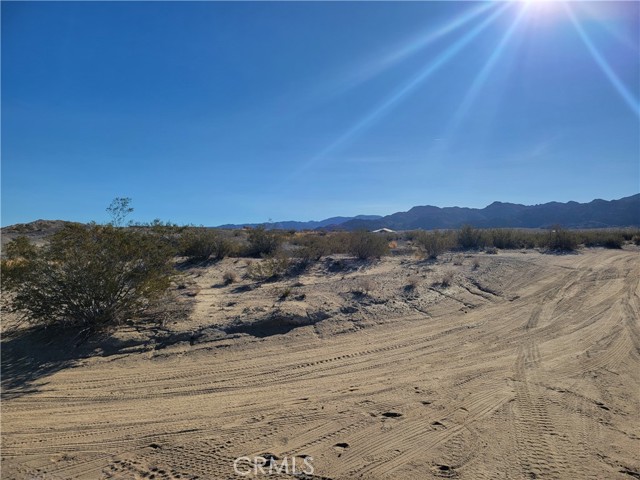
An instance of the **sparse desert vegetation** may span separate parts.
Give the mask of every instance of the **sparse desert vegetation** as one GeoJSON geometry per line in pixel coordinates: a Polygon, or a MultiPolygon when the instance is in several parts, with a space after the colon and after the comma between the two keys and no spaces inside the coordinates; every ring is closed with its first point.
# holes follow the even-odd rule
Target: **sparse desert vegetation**
{"type": "MultiPolygon", "coordinates": [[[[420,458],[427,479],[448,472],[460,478],[478,478],[497,470],[521,469],[520,459],[532,458],[541,443],[531,432],[551,426],[563,435],[549,437],[551,460],[560,472],[578,471],[615,478],[622,470],[636,472],[634,441],[627,434],[627,415],[638,415],[637,408],[625,400],[625,384],[638,384],[635,351],[640,342],[634,327],[639,312],[637,230],[572,231],[554,227],[547,230],[475,229],[377,234],[366,232],[291,232],[256,229],[225,231],[156,223],[129,227],[68,225],[34,243],[17,231],[5,246],[2,264],[5,316],[27,315],[29,324],[3,329],[3,469],[36,472],[23,462],[28,451],[42,474],[82,478],[85,463],[94,462],[99,478],[128,479],[135,472],[173,471],[182,477],[221,478],[232,473],[230,460],[251,450],[281,456],[291,450],[317,458],[316,471],[332,478],[351,478],[354,470],[376,478],[394,477],[420,458]],[[225,448],[208,452],[209,464],[192,461],[220,438],[225,448]],[[382,458],[394,451],[406,452],[386,461],[365,461],[369,450],[382,458]],[[109,455],[97,458],[86,452],[97,441],[109,455]],[[615,441],[615,461],[603,462],[601,455],[615,441]],[[171,415],[171,423],[152,421],[159,408],[171,415]],[[502,443],[500,456],[480,432],[502,443]],[[205,417],[216,433],[197,429],[205,417]],[[295,420],[280,425],[268,419],[283,416],[295,420]],[[264,379],[276,378],[278,389],[267,388],[264,379]],[[82,425],[87,437],[68,437],[82,425]],[[436,442],[425,454],[421,438],[436,442]],[[167,310],[170,305],[184,306],[186,314],[167,310]],[[450,441],[455,441],[462,460],[452,454],[450,441]],[[74,403],[74,416],[64,415],[69,401],[74,403]],[[135,416],[137,435],[126,433],[135,416]],[[580,452],[564,448],[567,444],[584,445],[580,452]],[[159,309],[166,310],[160,321],[153,320],[159,309]],[[192,431],[189,439],[171,432],[192,431]],[[27,401],[30,415],[20,415],[27,401]],[[263,436],[246,436],[257,428],[263,436]],[[354,456],[336,456],[348,449],[354,456]],[[65,454],[64,461],[49,461],[65,454]]],[[[538,474],[545,470],[535,465],[526,470],[538,474]]]]}
{"type": "MultiPolygon", "coordinates": [[[[367,263],[378,261],[393,250],[405,254],[415,252],[432,262],[446,254],[454,266],[465,265],[463,252],[483,252],[497,255],[499,251],[535,249],[543,253],[574,252],[581,248],[621,249],[626,245],[637,245],[640,234],[634,229],[568,230],[556,225],[545,231],[508,229],[479,229],[466,225],[457,230],[400,232],[391,234],[376,234],[365,231],[345,232],[285,232],[258,227],[244,231],[227,232],[203,227],[184,227],[156,221],[149,225],[137,225],[126,228],[114,226],[123,223],[129,205],[124,198],[110,206],[114,219],[110,226],[69,224],[58,228],[47,241],[37,246],[21,235],[15,235],[6,246],[3,257],[3,278],[6,291],[13,293],[9,303],[13,312],[21,312],[32,321],[91,325],[116,324],[142,313],[152,300],[165,292],[173,276],[185,274],[172,267],[182,257],[193,263],[222,260],[228,256],[246,258],[245,277],[256,282],[271,282],[287,277],[296,277],[325,257],[338,255],[329,268],[334,271],[349,270],[348,257],[367,263]]],[[[224,284],[238,283],[238,272],[226,271],[222,276],[224,284]]],[[[452,271],[433,282],[444,287],[451,284],[452,271]]],[[[368,279],[356,290],[368,293],[368,279]]],[[[473,271],[479,267],[478,259],[474,258],[469,262],[473,271]]],[[[30,231],[22,226],[18,232],[30,231]]]]}

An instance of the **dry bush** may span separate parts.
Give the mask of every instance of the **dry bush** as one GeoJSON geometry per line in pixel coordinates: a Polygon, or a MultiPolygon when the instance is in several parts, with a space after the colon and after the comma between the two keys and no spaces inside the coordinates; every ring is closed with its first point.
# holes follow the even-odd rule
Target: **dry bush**
{"type": "Polygon", "coordinates": [[[551,251],[573,251],[577,249],[578,245],[578,240],[576,232],[571,232],[559,226],[555,226],[549,230],[541,245],[551,251]]]}
{"type": "Polygon", "coordinates": [[[389,253],[389,248],[387,239],[383,236],[365,231],[357,231],[350,234],[348,240],[348,253],[360,259],[365,260],[376,258],[378,258],[389,253]]]}
{"type": "Polygon", "coordinates": [[[360,295],[368,295],[375,287],[375,283],[371,279],[367,278],[362,278],[357,281],[352,290],[353,293],[360,295]]]}
{"type": "Polygon", "coordinates": [[[450,271],[445,271],[442,275],[440,281],[434,283],[433,286],[436,287],[441,287],[445,288],[450,286],[453,284],[454,276],[454,272],[449,270],[450,271]]]}
{"type": "Polygon", "coordinates": [[[295,238],[293,243],[301,247],[295,252],[296,256],[306,263],[312,263],[320,260],[324,256],[334,253],[332,247],[329,236],[310,235],[300,235],[295,238]]]}
{"type": "Polygon", "coordinates": [[[199,228],[190,228],[183,232],[180,241],[180,254],[187,257],[191,261],[205,261],[211,259],[220,260],[231,254],[234,250],[234,245],[219,233],[210,229],[201,227],[199,228]]]}
{"type": "Polygon", "coordinates": [[[290,287],[285,287],[278,293],[278,298],[280,301],[284,301],[291,296],[292,292],[292,288],[290,287]]]}
{"type": "Polygon", "coordinates": [[[229,285],[237,282],[238,278],[236,273],[231,271],[225,271],[223,275],[223,281],[225,285],[229,285]]]}
{"type": "Polygon", "coordinates": [[[455,247],[455,240],[450,232],[441,232],[436,230],[430,232],[420,231],[412,232],[411,236],[414,242],[418,244],[429,259],[434,259],[443,253],[455,247]]]}
{"type": "Polygon", "coordinates": [[[422,279],[417,275],[412,275],[414,276],[410,276],[407,280],[407,284],[405,286],[405,290],[413,290],[417,289],[420,284],[422,279]]]}
{"type": "Polygon", "coordinates": [[[454,277],[454,273],[451,271],[449,271],[444,273],[442,277],[441,284],[444,287],[448,287],[452,285],[454,277]]]}
{"type": "Polygon", "coordinates": [[[274,280],[282,277],[287,274],[292,265],[291,259],[283,255],[279,255],[277,256],[271,257],[258,261],[250,263],[247,267],[246,276],[252,280],[261,281],[274,280]]]}
{"type": "Polygon", "coordinates": [[[480,249],[485,247],[487,243],[486,237],[481,230],[476,229],[469,225],[464,225],[457,231],[457,241],[459,248],[466,250],[475,249],[480,249]]]}
{"type": "Polygon", "coordinates": [[[282,238],[276,231],[266,230],[264,226],[259,226],[249,231],[248,238],[249,245],[245,253],[249,256],[258,257],[272,256],[277,252],[282,242],[282,238]]]}
{"type": "Polygon", "coordinates": [[[628,235],[625,231],[597,230],[593,231],[584,231],[580,232],[581,242],[587,247],[602,247],[612,249],[621,249],[628,235]]]}
{"type": "Polygon", "coordinates": [[[514,229],[492,229],[485,231],[487,239],[486,243],[500,249],[510,249],[533,248],[540,243],[541,233],[514,229]]]}

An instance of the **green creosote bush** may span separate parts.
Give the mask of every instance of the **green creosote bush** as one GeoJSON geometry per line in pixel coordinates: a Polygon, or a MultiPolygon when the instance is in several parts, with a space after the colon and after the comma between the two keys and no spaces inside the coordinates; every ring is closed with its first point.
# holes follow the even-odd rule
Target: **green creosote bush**
{"type": "Polygon", "coordinates": [[[282,243],[282,239],[278,232],[268,230],[263,226],[258,226],[258,227],[251,229],[248,234],[248,242],[249,244],[246,253],[248,256],[259,257],[264,257],[274,255],[280,247],[282,243]]]}
{"type": "Polygon", "coordinates": [[[93,224],[85,226],[75,224],[66,226],[59,232],[53,235],[48,244],[37,249],[27,246],[23,240],[13,241],[7,248],[7,256],[2,262],[4,288],[11,293],[10,310],[21,314],[29,323],[40,326],[59,326],[73,328],[86,333],[120,325],[143,315],[165,294],[170,284],[174,271],[172,263],[173,250],[156,236],[128,229],[93,224]]]}
{"type": "Polygon", "coordinates": [[[362,230],[349,233],[347,248],[348,253],[362,260],[367,260],[375,258],[379,258],[389,253],[389,247],[388,242],[385,236],[376,234],[362,230]]]}
{"type": "Polygon", "coordinates": [[[320,260],[322,257],[333,253],[329,236],[310,235],[306,235],[295,239],[295,244],[301,247],[296,250],[295,255],[305,263],[312,263],[320,260]]]}
{"type": "Polygon", "coordinates": [[[519,230],[506,228],[499,229],[491,229],[486,231],[487,239],[487,244],[503,250],[509,249],[534,248],[538,243],[540,234],[536,232],[527,232],[519,230]]]}
{"type": "Polygon", "coordinates": [[[485,236],[481,230],[475,228],[470,225],[464,225],[457,231],[457,241],[459,248],[463,249],[463,250],[480,249],[484,248],[487,244],[485,236]]]}
{"type": "Polygon", "coordinates": [[[220,260],[228,256],[234,252],[234,246],[231,241],[223,237],[220,233],[213,230],[202,227],[198,228],[192,227],[182,233],[180,241],[180,253],[191,261],[206,261],[210,259],[220,260]]]}
{"type": "Polygon", "coordinates": [[[560,252],[565,251],[567,252],[576,250],[578,246],[578,240],[576,232],[571,232],[557,225],[549,229],[541,245],[551,251],[555,251],[560,252]]]}
{"type": "Polygon", "coordinates": [[[625,231],[611,231],[607,230],[601,231],[585,231],[579,232],[581,242],[587,247],[601,247],[613,249],[621,249],[625,241],[625,231]]]}
{"type": "Polygon", "coordinates": [[[434,259],[445,252],[455,247],[455,240],[450,232],[443,232],[435,230],[436,231],[417,231],[412,234],[413,241],[421,248],[429,259],[434,259]]]}

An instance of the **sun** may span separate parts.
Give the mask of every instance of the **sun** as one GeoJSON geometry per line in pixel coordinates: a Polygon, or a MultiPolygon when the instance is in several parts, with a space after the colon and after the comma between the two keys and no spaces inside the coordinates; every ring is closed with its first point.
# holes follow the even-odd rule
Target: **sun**
{"type": "Polygon", "coordinates": [[[521,3],[528,16],[534,16],[538,18],[550,18],[556,15],[562,4],[561,0],[517,0],[518,3],[521,3]]]}

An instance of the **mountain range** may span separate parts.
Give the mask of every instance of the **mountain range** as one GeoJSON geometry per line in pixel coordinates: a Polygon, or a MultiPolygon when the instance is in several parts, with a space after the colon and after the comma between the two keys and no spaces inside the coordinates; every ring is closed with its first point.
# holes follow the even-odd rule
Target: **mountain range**
{"type": "Polygon", "coordinates": [[[263,226],[268,229],[301,230],[310,230],[331,227],[336,227],[350,221],[374,221],[383,218],[379,215],[358,215],[353,217],[345,217],[341,216],[333,217],[318,221],[292,221],[270,222],[262,224],[253,223],[241,224],[228,224],[217,227],[223,229],[233,229],[237,228],[263,226]]]}
{"type": "MultiPolygon", "coordinates": [[[[558,224],[566,228],[599,228],[632,226],[640,227],[640,193],[632,196],[610,201],[599,199],[586,203],[580,203],[572,201],[566,203],[554,202],[528,206],[519,204],[495,202],[483,208],[416,206],[405,212],[398,212],[387,216],[361,215],[354,217],[334,217],[319,221],[302,222],[296,221],[276,222],[265,224],[266,228],[276,228],[300,230],[307,229],[338,229],[345,230],[389,228],[395,230],[458,228],[466,223],[481,228],[546,228],[558,224]]],[[[244,226],[255,226],[255,223],[241,225],[225,225],[218,228],[236,228],[244,226]]]]}

